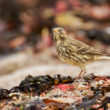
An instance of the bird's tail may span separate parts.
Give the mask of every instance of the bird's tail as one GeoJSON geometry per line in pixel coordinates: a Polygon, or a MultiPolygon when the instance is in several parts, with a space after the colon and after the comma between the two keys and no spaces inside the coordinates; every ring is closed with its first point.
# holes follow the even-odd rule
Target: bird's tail
{"type": "Polygon", "coordinates": [[[108,56],[101,56],[100,58],[99,56],[97,60],[110,60],[110,57],[108,56]]]}

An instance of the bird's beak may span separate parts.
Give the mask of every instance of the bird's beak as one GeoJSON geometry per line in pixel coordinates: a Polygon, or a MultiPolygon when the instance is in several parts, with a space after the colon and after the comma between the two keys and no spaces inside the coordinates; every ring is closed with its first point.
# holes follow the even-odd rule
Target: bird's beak
{"type": "Polygon", "coordinates": [[[58,33],[58,30],[54,28],[52,29],[54,33],[55,32],[58,33]]]}

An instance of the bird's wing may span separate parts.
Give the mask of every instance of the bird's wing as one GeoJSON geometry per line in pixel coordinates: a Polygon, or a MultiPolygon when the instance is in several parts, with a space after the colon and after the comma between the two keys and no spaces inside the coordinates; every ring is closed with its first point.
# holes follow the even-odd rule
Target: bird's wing
{"type": "Polygon", "coordinates": [[[86,44],[80,41],[73,39],[67,41],[70,43],[68,44],[75,48],[76,46],[75,52],[76,50],[77,54],[88,55],[103,55],[101,56],[105,55],[101,52],[97,50],[90,46],[89,46],[86,44]]]}
{"type": "Polygon", "coordinates": [[[104,54],[97,50],[92,47],[89,46],[88,48],[86,47],[82,47],[78,49],[77,53],[80,54],[85,54],[88,55],[86,54],[91,55],[104,55],[104,54]]]}

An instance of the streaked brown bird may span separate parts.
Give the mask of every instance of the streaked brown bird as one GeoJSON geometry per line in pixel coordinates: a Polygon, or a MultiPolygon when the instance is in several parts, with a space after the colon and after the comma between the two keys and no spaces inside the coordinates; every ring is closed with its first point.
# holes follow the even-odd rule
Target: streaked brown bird
{"type": "Polygon", "coordinates": [[[106,60],[110,60],[110,57],[97,50],[90,46],[89,46],[86,44],[82,42],[75,39],[69,38],[68,38],[66,33],[64,29],[60,27],[56,27],[58,28],[54,28],[52,31],[53,33],[53,37],[55,44],[57,52],[60,58],[60,59],[69,64],[71,64],[77,66],[81,68],[81,71],[78,77],[80,77],[80,76],[83,72],[83,76],[84,76],[86,72],[86,68],[85,67],[86,65],[95,61],[106,60]]]}

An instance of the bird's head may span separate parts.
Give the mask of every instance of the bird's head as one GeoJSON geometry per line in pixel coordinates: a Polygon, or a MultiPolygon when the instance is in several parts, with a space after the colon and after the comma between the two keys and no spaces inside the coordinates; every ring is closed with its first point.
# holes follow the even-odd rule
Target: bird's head
{"type": "Polygon", "coordinates": [[[55,42],[60,41],[66,40],[65,39],[67,35],[64,29],[60,27],[56,27],[58,28],[53,28],[52,30],[53,34],[53,38],[55,42]]]}

